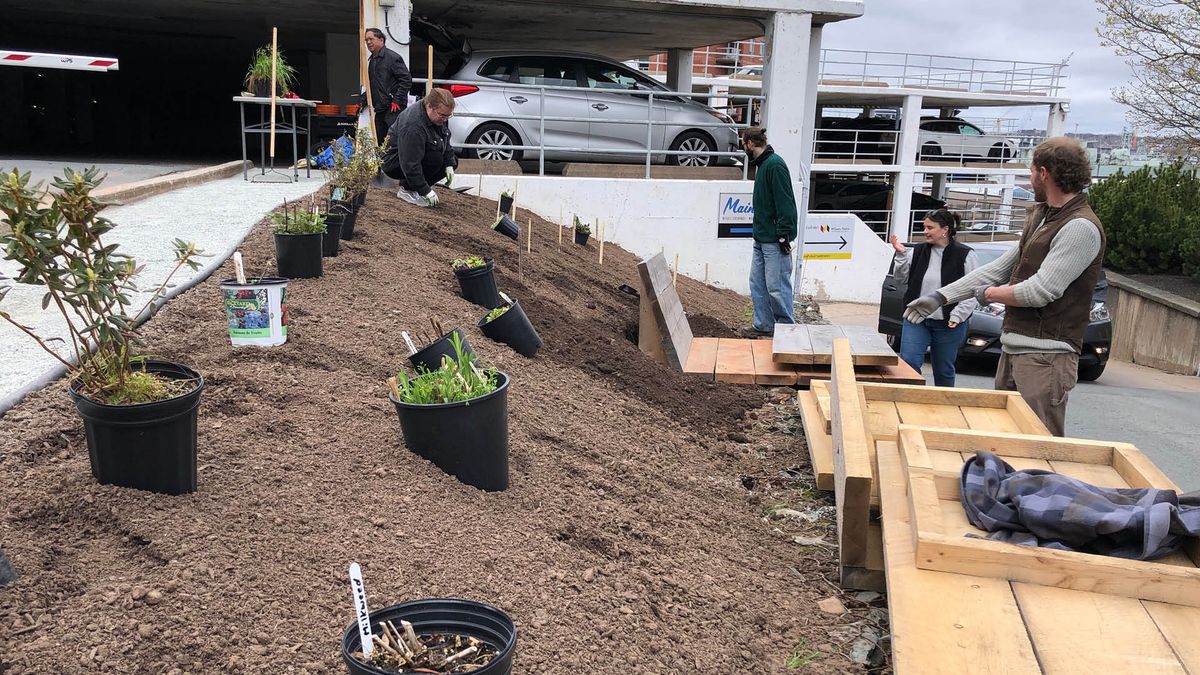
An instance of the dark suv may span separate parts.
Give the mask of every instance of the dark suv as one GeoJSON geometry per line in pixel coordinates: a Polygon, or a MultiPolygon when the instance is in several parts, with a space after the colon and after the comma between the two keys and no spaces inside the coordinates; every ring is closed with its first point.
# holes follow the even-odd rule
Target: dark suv
{"type": "MultiPolygon", "coordinates": [[[[1104,371],[1110,352],[1112,330],[1109,312],[1105,303],[1108,285],[1102,273],[1094,291],[1090,322],[1085,332],[1079,362],[1079,380],[1092,381],[1098,379],[1104,371]]],[[[970,318],[967,339],[959,354],[959,359],[988,357],[998,359],[1001,352],[1000,335],[1005,310],[1004,305],[993,303],[987,307],[977,308],[970,318]]],[[[890,272],[883,282],[878,329],[895,349],[899,352],[905,286],[897,284],[890,272]]],[[[976,251],[980,266],[992,262],[1018,242],[1012,241],[968,243],[976,251]]]]}

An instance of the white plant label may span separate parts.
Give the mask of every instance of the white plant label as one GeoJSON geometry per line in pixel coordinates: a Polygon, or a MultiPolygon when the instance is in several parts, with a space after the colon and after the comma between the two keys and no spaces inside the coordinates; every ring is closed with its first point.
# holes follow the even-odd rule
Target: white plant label
{"type": "Polygon", "coordinates": [[[406,344],[406,345],[410,352],[410,355],[417,353],[417,349],[406,331],[402,331],[401,335],[406,344]]]}
{"type": "Polygon", "coordinates": [[[373,650],[372,633],[365,591],[360,566],[356,561],[349,565],[349,572],[354,600],[357,622],[359,629],[363,655],[367,660],[371,657],[373,650]]]}
{"type": "Polygon", "coordinates": [[[513,304],[513,302],[511,298],[505,293],[504,292],[500,292],[499,294],[504,301],[509,305],[513,304]]]}

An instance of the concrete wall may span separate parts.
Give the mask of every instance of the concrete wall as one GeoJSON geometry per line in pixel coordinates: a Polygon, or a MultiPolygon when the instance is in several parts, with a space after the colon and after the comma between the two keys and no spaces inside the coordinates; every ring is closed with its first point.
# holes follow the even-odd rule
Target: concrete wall
{"type": "MultiPolygon", "coordinates": [[[[703,281],[707,265],[709,283],[747,294],[752,243],[750,239],[717,239],[717,219],[720,192],[752,192],[752,182],[736,180],[681,180],[661,181],[638,179],[540,177],[536,176],[483,176],[458,174],[455,183],[480,187],[482,196],[495,200],[502,190],[516,190],[517,209],[529,209],[551,222],[569,223],[575,214],[594,226],[598,218],[604,225],[606,239],[644,258],[662,251],[669,263],[679,254],[680,273],[703,281]]],[[[803,266],[803,286],[797,285],[798,291],[817,295],[819,299],[855,302],[877,302],[890,260],[890,248],[855,216],[836,214],[809,215],[810,224],[855,221],[854,257],[850,260],[811,260],[803,266]]],[[[594,228],[593,238],[600,235],[594,228]]]]}

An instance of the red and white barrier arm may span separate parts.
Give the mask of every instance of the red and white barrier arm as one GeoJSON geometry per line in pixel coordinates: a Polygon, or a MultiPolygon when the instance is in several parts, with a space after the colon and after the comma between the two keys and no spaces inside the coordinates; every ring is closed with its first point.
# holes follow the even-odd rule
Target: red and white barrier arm
{"type": "Polygon", "coordinates": [[[119,69],[119,61],[115,58],[42,53],[6,50],[0,49],[0,66],[17,66],[90,71],[97,72],[115,71],[119,69]]]}

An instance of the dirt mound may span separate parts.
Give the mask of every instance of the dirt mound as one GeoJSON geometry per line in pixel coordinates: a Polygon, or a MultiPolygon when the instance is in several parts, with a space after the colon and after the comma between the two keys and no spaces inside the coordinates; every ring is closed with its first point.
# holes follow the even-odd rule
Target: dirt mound
{"type": "MultiPolygon", "coordinates": [[[[815,611],[835,573],[827,547],[798,547],[790,535],[829,536],[830,523],[768,522],[763,512],[780,504],[812,509],[807,484],[786,469],[807,463],[790,404],[768,404],[769,389],[699,383],[652,362],[626,338],[638,306],[616,287],[638,282],[634,256],[611,245],[600,268],[595,244],[558,248],[555,226],[534,218],[534,252],[517,257],[517,245],[488,229],[495,203],[449,194],[440,210],[420,210],[375,190],[341,256],[326,260],[326,277],[289,284],[290,340],[281,348],[234,351],[229,345],[217,281],[233,275],[230,265],[169,304],[144,331],[150,352],[190,364],[207,378],[199,422],[199,493],[175,498],[100,486],[91,479],[81,425],[59,382],[0,417],[0,542],[21,578],[0,592],[0,672],[343,672],[337,644],[352,615],[345,568],[354,559],[362,564],[372,608],[419,597],[456,596],[485,600],[510,612],[521,631],[515,673],[788,672],[787,659],[800,658],[809,673],[856,669],[844,655],[854,630],[829,628],[856,620],[815,611]],[[405,448],[383,382],[407,357],[399,331],[425,328],[430,314],[463,329],[484,361],[510,374],[511,489],[484,494],[459,483],[405,448]],[[499,288],[520,300],[546,343],[537,359],[526,359],[482,336],[474,325],[486,312],[462,300],[447,261],[471,253],[496,258],[499,288]]],[[[678,284],[685,307],[734,326],[747,300],[681,277],[678,284]]],[[[260,226],[242,246],[251,274],[274,271],[271,235],[260,226]]]]}

